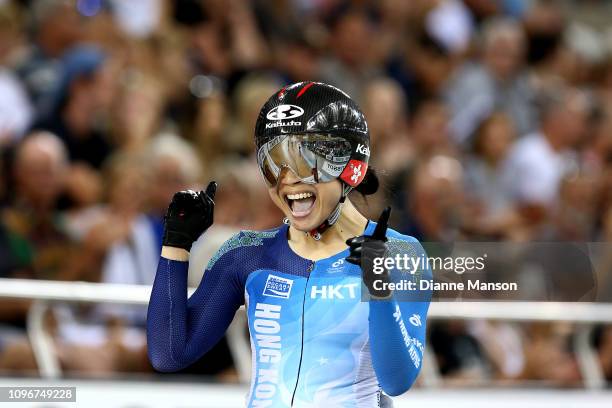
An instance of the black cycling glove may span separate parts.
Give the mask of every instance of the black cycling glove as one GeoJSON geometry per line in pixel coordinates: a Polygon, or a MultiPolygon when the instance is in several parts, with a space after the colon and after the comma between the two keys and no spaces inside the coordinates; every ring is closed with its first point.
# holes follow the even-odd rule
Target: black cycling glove
{"type": "Polygon", "coordinates": [[[165,227],[163,241],[163,245],[166,246],[182,248],[189,251],[192,245],[213,223],[214,203],[214,198],[217,186],[217,182],[211,181],[205,191],[196,192],[192,190],[182,191],[175,193],[165,216],[165,227]]]}
{"type": "Polygon", "coordinates": [[[349,262],[360,266],[362,270],[362,279],[371,296],[375,298],[387,298],[391,295],[391,291],[383,283],[390,283],[390,272],[383,267],[383,271],[379,273],[374,272],[374,258],[386,258],[388,251],[386,233],[388,221],[390,214],[391,208],[387,207],[382,212],[373,235],[368,236],[364,235],[352,238],[346,241],[350,249],[350,255],[345,259],[349,262]],[[376,280],[382,281],[377,285],[378,289],[373,286],[376,280]]]}

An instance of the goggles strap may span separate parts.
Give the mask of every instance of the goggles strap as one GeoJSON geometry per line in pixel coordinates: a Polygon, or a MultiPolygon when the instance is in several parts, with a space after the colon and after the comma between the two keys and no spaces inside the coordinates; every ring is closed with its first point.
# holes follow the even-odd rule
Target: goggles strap
{"type": "Polygon", "coordinates": [[[339,201],[335,208],[330,215],[321,225],[314,229],[309,232],[309,234],[312,238],[316,240],[320,240],[322,234],[338,220],[341,211],[342,205],[345,201],[349,193],[352,189],[352,187],[344,183],[342,183],[343,188],[341,196],[339,201]]]}

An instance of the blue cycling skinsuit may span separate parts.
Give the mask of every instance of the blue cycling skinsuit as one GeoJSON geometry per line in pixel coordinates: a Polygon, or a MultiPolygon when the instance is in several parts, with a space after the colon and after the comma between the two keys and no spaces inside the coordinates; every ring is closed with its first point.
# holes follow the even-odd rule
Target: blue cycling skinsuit
{"type": "MultiPolygon", "coordinates": [[[[148,314],[148,353],[153,366],[160,371],[177,371],[193,363],[217,343],[224,334],[238,308],[245,304],[251,340],[253,368],[250,390],[247,399],[247,407],[372,407],[391,406],[389,395],[398,395],[408,390],[416,378],[422,364],[429,299],[418,301],[392,300],[364,302],[361,298],[361,268],[345,261],[349,248],[328,258],[316,261],[304,259],[292,251],[287,241],[288,225],[265,231],[242,231],[227,241],[210,261],[199,287],[191,297],[187,299],[187,277],[188,263],[161,258],[152,291],[148,314]]],[[[410,256],[425,256],[422,247],[415,239],[387,229],[389,255],[406,253],[410,256]]],[[[431,271],[426,267],[419,272],[421,279],[431,279],[431,271]]],[[[371,235],[377,223],[369,221],[364,234],[371,235]]]]}

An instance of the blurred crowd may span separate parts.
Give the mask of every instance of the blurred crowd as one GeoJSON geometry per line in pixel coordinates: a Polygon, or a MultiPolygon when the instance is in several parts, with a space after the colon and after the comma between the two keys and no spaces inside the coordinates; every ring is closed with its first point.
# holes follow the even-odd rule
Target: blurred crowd
{"type": "MultiPolygon", "coordinates": [[[[207,260],[220,244],[239,229],[264,229],[278,225],[283,217],[268,198],[254,159],[253,128],[259,109],[267,98],[287,83],[316,79],[340,87],[356,99],[366,114],[372,138],[372,164],[383,182],[381,191],[367,200],[357,194],[350,197],[369,218],[376,218],[386,203],[394,205],[392,226],[423,241],[611,241],[612,231],[612,4],[605,0],[129,0],[0,0],[0,277],[139,284],[152,284],[160,251],[165,208],[175,191],[200,187],[210,180],[218,180],[214,227],[193,247],[190,281],[196,287],[207,260]]],[[[429,340],[443,379],[449,382],[539,380],[571,387],[582,380],[572,343],[576,332],[570,324],[463,323],[459,321],[432,324],[429,340]]],[[[145,356],[144,308],[55,305],[48,311],[46,323],[65,371],[95,375],[152,371],[145,356]]],[[[25,330],[30,301],[0,300],[0,370],[7,375],[36,373],[37,367],[25,330]]],[[[236,376],[225,341],[189,371],[231,381],[236,376]]],[[[612,327],[601,326],[592,338],[592,346],[606,379],[612,380],[612,327]]],[[[612,293],[612,259],[606,259],[609,273],[598,277],[598,289],[612,293]]]]}

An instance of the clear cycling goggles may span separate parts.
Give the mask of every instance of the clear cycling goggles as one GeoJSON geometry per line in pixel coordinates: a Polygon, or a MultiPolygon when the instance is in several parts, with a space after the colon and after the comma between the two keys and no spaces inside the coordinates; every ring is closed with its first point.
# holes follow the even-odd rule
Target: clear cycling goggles
{"type": "Polygon", "coordinates": [[[276,185],[283,169],[290,169],[302,182],[310,184],[321,182],[329,182],[339,177],[350,159],[352,150],[350,142],[344,138],[317,134],[305,134],[301,135],[280,135],[261,146],[258,152],[258,165],[269,187],[276,185]]]}

